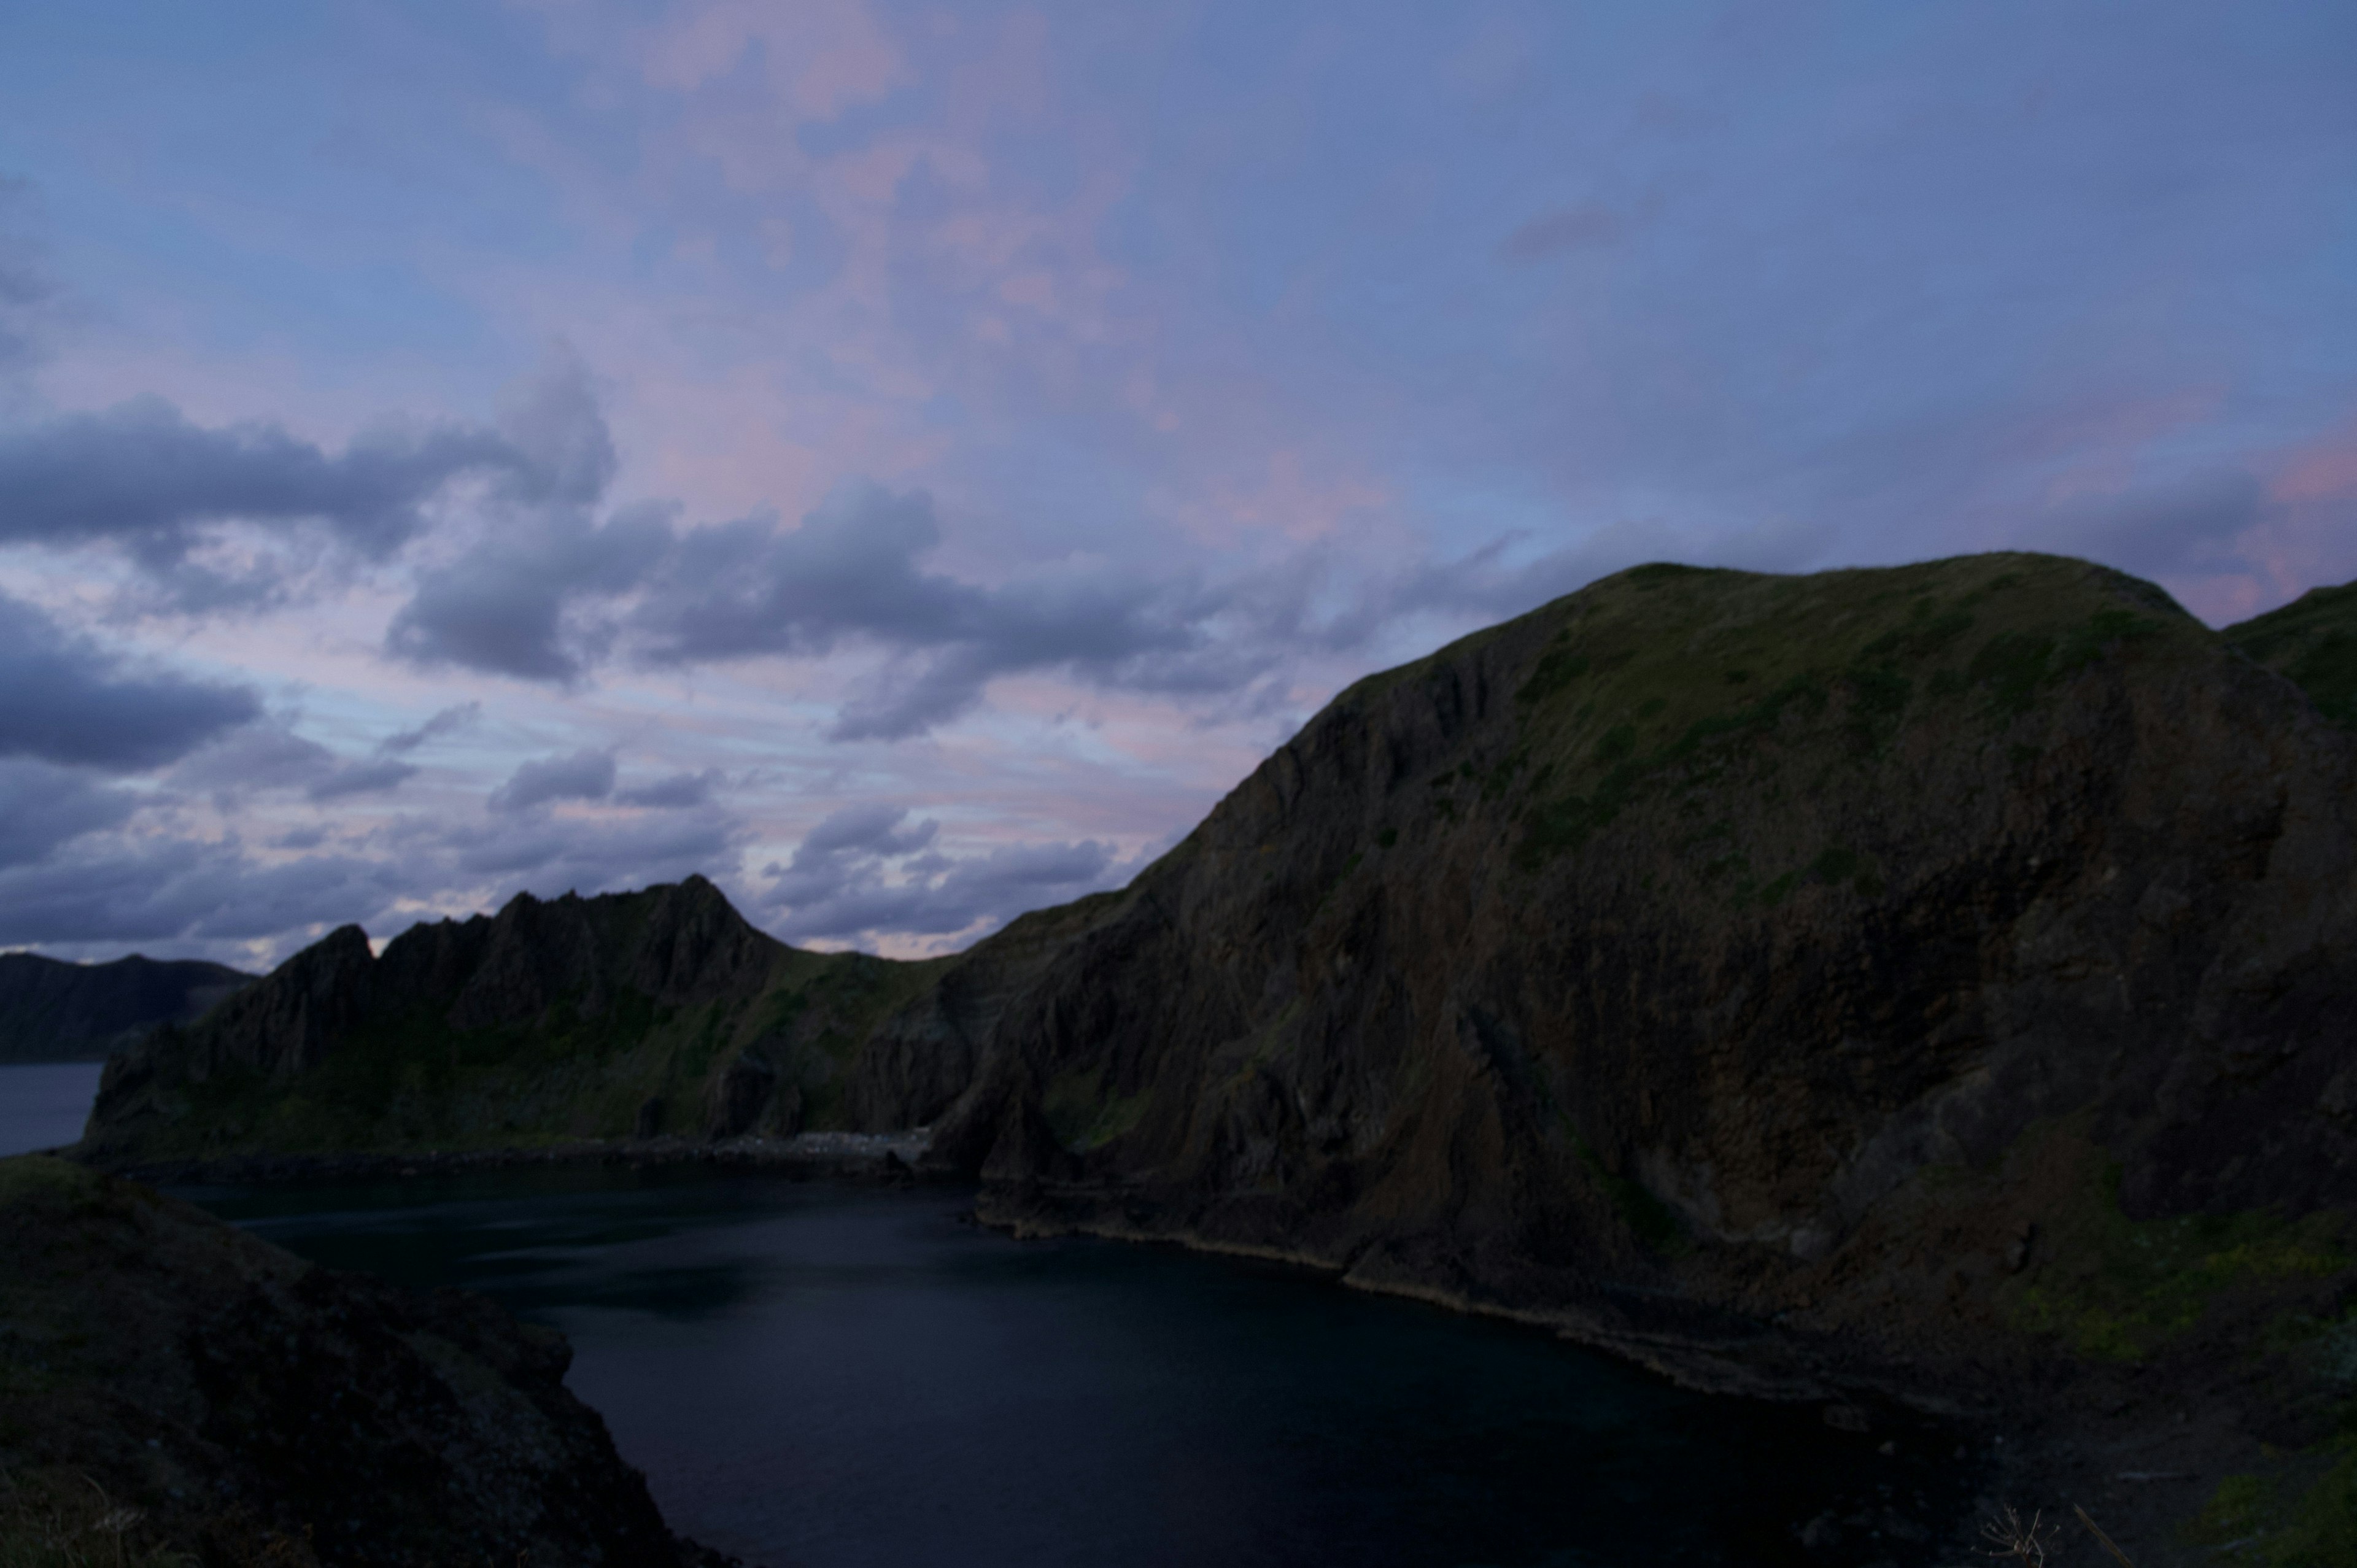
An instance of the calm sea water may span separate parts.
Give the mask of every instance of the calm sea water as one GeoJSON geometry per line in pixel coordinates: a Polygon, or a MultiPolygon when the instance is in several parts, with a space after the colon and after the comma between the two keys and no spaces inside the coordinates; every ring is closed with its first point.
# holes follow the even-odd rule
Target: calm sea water
{"type": "Polygon", "coordinates": [[[103,1063],[69,1063],[0,1066],[0,1156],[68,1144],[79,1139],[95,1095],[103,1063]]]}
{"type": "MultiPolygon", "coordinates": [[[[898,1190],[698,1173],[578,1171],[435,1177],[331,1190],[210,1189],[188,1195],[304,1255],[418,1283],[472,1286],[569,1334],[577,1352],[569,1384],[601,1412],[676,1528],[753,1562],[776,1565],[1089,1565],[1769,1564],[1801,1561],[1794,1529],[1829,1507],[1842,1513],[1963,1482],[1946,1459],[1829,1430],[1815,1412],[1702,1398],[1536,1332],[1352,1292],[1297,1270],[1082,1239],[1022,1243],[959,1222],[965,1194],[939,1187],[898,1190]]],[[[1854,1531],[1857,1561],[1923,1562],[1922,1551],[1854,1531]]]]}

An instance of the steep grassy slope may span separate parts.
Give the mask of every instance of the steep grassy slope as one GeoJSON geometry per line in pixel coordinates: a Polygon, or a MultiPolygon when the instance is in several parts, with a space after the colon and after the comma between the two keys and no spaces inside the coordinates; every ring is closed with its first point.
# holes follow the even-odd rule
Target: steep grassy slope
{"type": "Polygon", "coordinates": [[[225,966],[197,961],[153,961],[137,954],[101,964],[75,964],[28,953],[0,953],[0,1063],[101,1059],[160,1023],[191,1021],[252,980],[252,976],[225,966]]]}
{"type": "MultiPolygon", "coordinates": [[[[2104,1410],[2159,1397],[2218,1414],[2245,1447],[2318,1442],[2356,1391],[2323,1374],[2313,1346],[2357,1300],[2357,740],[2148,585],[2073,560],[1997,555],[1797,578],[1644,566],[1346,691],[1002,1009],[974,1089],[936,1131],[936,1157],[990,1178],[984,1212],[1001,1220],[1275,1251],[1328,1264],[1353,1282],[1534,1315],[1692,1376],[1794,1392],[1842,1373],[1987,1394],[2096,1384],[2104,1410]]],[[[2125,1459],[2122,1470],[2207,1465],[2201,1455],[2125,1459]]]]}
{"type": "Polygon", "coordinates": [[[2288,676],[2307,693],[2319,712],[2340,724],[2357,729],[2357,583],[2311,590],[2291,604],[2226,629],[2225,639],[2250,657],[2288,676]]]}
{"type": "MultiPolygon", "coordinates": [[[[91,1156],[118,1164],[255,1150],[277,1153],[522,1146],[569,1139],[681,1133],[700,1136],[847,1125],[860,1088],[859,1050],[879,1019],[920,993],[942,966],[791,950],[748,926],[707,881],[694,879],[640,893],[544,902],[520,895],[497,916],[413,927],[374,958],[358,927],[337,931],[193,1026],[163,1030],[109,1064],[85,1146],[91,1156]]],[[[910,1112],[936,1110],[955,1088],[928,1102],[921,1091],[903,1098],[910,1112]]]]}

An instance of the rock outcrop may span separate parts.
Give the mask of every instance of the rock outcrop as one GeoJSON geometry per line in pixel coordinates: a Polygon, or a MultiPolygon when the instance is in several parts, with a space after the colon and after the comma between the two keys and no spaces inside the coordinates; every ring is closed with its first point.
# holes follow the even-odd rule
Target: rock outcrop
{"type": "Polygon", "coordinates": [[[726,1136],[748,1131],[845,1125],[848,1107],[879,1095],[901,1109],[944,1102],[956,1089],[903,1093],[859,1057],[877,1019],[912,996],[940,967],[792,950],[748,926],[707,880],[696,878],[640,893],[544,901],[520,894],[496,916],[417,925],[374,955],[360,927],[339,929],[193,1025],[161,1028],[109,1061],[81,1153],[113,1166],[257,1150],[284,1153],[487,1148],[596,1137],[726,1136]]]}
{"type": "Polygon", "coordinates": [[[709,1555],[671,1536],[638,1474],[620,1460],[601,1420],[562,1386],[570,1350],[555,1331],[521,1326],[487,1300],[461,1293],[412,1294],[372,1278],[317,1268],[153,1190],[48,1157],[26,1156],[0,1164],[0,1530],[12,1561],[420,1565],[457,1563],[679,1567],[709,1555]]]}
{"type": "Polygon", "coordinates": [[[2137,1452],[2116,1470],[2175,1474],[2327,1438],[2353,1391],[2323,1348],[2357,1295],[2357,736],[2148,585],[2073,560],[2001,555],[1798,578],[1641,567],[1346,691],[1000,1004],[969,1091],[935,1129],[934,1159],[985,1178],[985,1219],[1278,1253],[1326,1265],[1351,1281],[1548,1321],[1699,1382],[1796,1395],[1876,1385],[1957,1408],[2032,1409],[2061,1392],[2122,1416],[2108,1442],[2216,1439],[2198,1454],[2137,1452]]]}
{"type": "Polygon", "coordinates": [[[2064,1128],[2117,1162],[2126,1216],[2306,1210],[2357,1201],[2357,739],[2146,585],[2079,562],[1994,556],[1800,579],[1643,567],[1344,693],[1002,1011],[986,1070],[942,1135],[943,1156],[1004,1176],[1096,1181],[1208,1230],[1354,1260],[1410,1235],[1482,1269],[1604,1258],[1693,1273],[1741,1255],[1760,1282],[1817,1273],[1929,1170],[1987,1171],[2040,1128],[2064,1128]],[[1116,1134],[1063,1125],[1048,1151],[1020,1154],[1076,1081],[1091,1108],[1137,1099],[1116,1134]],[[1646,1238],[1657,1230],[1691,1246],[1674,1266],[1646,1238]]]}
{"type": "Polygon", "coordinates": [[[71,963],[31,953],[0,953],[0,1064],[101,1060],[162,1023],[190,1023],[253,978],[231,967],[198,961],[156,961],[135,954],[100,964],[71,963]]]}
{"type": "MultiPolygon", "coordinates": [[[[626,900],[591,900],[549,923],[514,960],[436,959],[432,1043],[381,1051],[339,1016],[297,960],[241,1005],[271,1024],[246,1045],[229,1012],[112,1066],[88,1148],[100,1155],[288,1146],[288,1106],[378,1060],[393,1102],[504,1028],[521,1032],[462,1122],[479,1140],[567,1116],[619,1136],[640,1117],[700,1116],[711,1129],[931,1124],[934,1167],[983,1178],[985,1219],[1275,1253],[1326,1265],[1351,1282],[1544,1320],[1696,1381],[1802,1398],[1878,1386],[1922,1402],[1995,1408],[2065,1387],[2117,1413],[2158,1398],[2226,1412],[2208,1455],[2315,1445],[2354,1395],[2327,1349],[2357,1299],[2357,591],[2330,590],[2220,635],[2149,585],[2080,561],[2014,553],[1793,578],[1660,565],[1636,568],[1344,692],[1128,889],[1028,917],[956,959],[904,966],[764,949],[713,912],[697,958],[660,972],[623,960],[626,900]],[[558,1015],[593,1004],[617,1021],[592,1051],[558,1015]],[[204,1087],[214,1061],[271,1088],[225,1099],[204,1087]],[[445,1002],[490,974],[511,1007],[445,1002]],[[708,996],[696,1020],[633,997],[708,996]]],[[[481,922],[400,938],[369,974],[425,951],[490,952],[481,922]]],[[[360,969],[350,952],[318,951],[318,972],[360,969]]]]}

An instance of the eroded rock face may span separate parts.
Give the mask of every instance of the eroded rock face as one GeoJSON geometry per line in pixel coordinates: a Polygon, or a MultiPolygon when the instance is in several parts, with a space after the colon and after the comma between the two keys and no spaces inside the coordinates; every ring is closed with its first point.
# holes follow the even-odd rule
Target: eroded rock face
{"type": "Polygon", "coordinates": [[[495,916],[415,925],[374,958],[359,927],[339,929],[192,1026],[159,1030],[109,1062],[81,1153],[109,1165],[239,1154],[492,1146],[559,1137],[726,1136],[799,1127],[813,1102],[836,1119],[937,1110],[965,1087],[971,1072],[921,1052],[871,1064],[858,1057],[877,1018],[916,993],[940,966],[797,951],[748,926],[707,880],[696,877],[638,893],[542,900],[520,894],[495,916]]]}
{"type": "Polygon", "coordinates": [[[554,1132],[619,1138],[934,1125],[933,1163],[992,1183],[985,1208],[1013,1222],[1173,1236],[1318,1259],[1365,1282],[1580,1319],[1602,1338],[1674,1302],[1741,1332],[1770,1317],[1944,1354],[2022,1341],[2157,1344],[2190,1321],[2173,1289],[2087,1258],[2156,1256],[2153,1227],[2206,1215],[2237,1237],[2171,1275],[2266,1291],[2340,1290],[2350,1249],[2308,1222],[2357,1203],[2357,744],[2292,682],[2238,650],[2237,639],[2336,702],[2341,596],[2310,596],[2287,622],[2212,634],[2150,585],[2078,561],[2004,554],[1806,578],[1641,567],[1347,691],[1128,889],[1025,918],[962,956],[916,964],[788,950],[746,927],[708,884],[541,905],[412,930],[371,965],[357,932],[339,932],[205,1023],[112,1065],[86,1149],[93,1157],[490,1143],[554,1132]]]}
{"type": "Polygon", "coordinates": [[[63,1477],[72,1503],[96,1484],[112,1508],[136,1510],[128,1544],[194,1553],[210,1562],[679,1565],[695,1552],[670,1535],[639,1474],[620,1461],[601,1420],[562,1386],[570,1351],[556,1332],[521,1326],[487,1300],[459,1292],[416,1294],[368,1277],[317,1268],[155,1191],[38,1155],[0,1162],[0,1462],[19,1491],[63,1477]]]}
{"type": "Polygon", "coordinates": [[[1630,1286],[1758,1316],[1792,1310],[1907,1348],[2032,1323],[2041,1264],[2007,1265],[2027,1222],[2010,1170],[2056,1139],[2081,1152],[2082,1191],[2040,1199],[2101,1208],[2126,1225],[2187,1214],[2298,1216],[2357,1203],[2357,747],[2288,682],[2251,662],[2148,585],[2076,561],[1993,556],[1798,579],[1643,567],[1346,692],[1000,1006],[974,1087],[942,1122],[936,1155],[994,1180],[1002,1218],[1281,1249],[1387,1283],[1512,1306],[1567,1309],[1630,1286]]]}

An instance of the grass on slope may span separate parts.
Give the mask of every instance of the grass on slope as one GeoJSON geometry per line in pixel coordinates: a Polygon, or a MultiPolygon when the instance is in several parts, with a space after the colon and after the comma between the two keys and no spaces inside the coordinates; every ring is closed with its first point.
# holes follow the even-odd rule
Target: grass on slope
{"type": "MultiPolygon", "coordinates": [[[[1690,798],[1739,768],[1756,770],[1769,741],[1807,735],[1823,758],[1867,765],[1889,754],[1905,725],[1936,723],[1945,736],[2000,737],[2061,684],[2106,660],[2209,651],[2213,637],[2155,587],[2106,569],[2060,558],[2000,553],[1894,568],[1780,577],[1666,565],[1632,568],[1553,607],[1563,624],[1516,693],[1522,736],[1514,751],[1480,772],[1466,768],[1431,781],[1436,799],[1456,803],[1473,789],[1496,800],[1525,778],[1530,800],[1517,858],[1528,868],[1577,850],[1638,801],[1663,793],[1690,798]]],[[[1775,903],[1804,880],[1874,882],[1877,869],[1848,844],[1828,842],[1773,879],[1710,849],[1731,824],[1698,822],[1691,836],[1706,869],[1731,873],[1738,899],[1775,903]]]]}
{"type": "Polygon", "coordinates": [[[2330,1278],[2349,1269],[2352,1261],[2341,1245],[2341,1217],[2327,1209],[2293,1222],[2266,1212],[2200,1213],[2139,1221],[2128,1219],[2117,1200],[2122,1168],[2112,1163],[2104,1165],[2072,1204],[2048,1215],[2041,1249],[2051,1256],[2032,1275],[2009,1286],[2006,1304],[2015,1324],[2031,1332],[2055,1334],[2088,1359],[2135,1362],[2198,1323],[2213,1300],[2225,1292],[2330,1278]]]}
{"type": "Polygon", "coordinates": [[[362,1025],[314,1069],[276,1082],[249,1069],[222,1072],[185,1090],[188,1115],[143,1142],[148,1157],[202,1155],[236,1147],[294,1153],[539,1146],[579,1138],[627,1136],[645,1101],[661,1101],[657,1132],[700,1133],[705,1089],[711,1076],[750,1046],[803,1092],[805,1126],[828,1128],[842,1113],[842,1084],[852,1058],[879,1020],[919,993],[941,963],[899,963],[861,954],[823,954],[790,949],[780,954],[764,991],[748,1001],[670,1009],[632,990],[618,988],[603,1013],[587,1016],[575,1000],[561,1001],[533,1025],[461,1032],[444,1023],[438,1002],[362,1025]]]}
{"type": "Polygon", "coordinates": [[[2319,712],[2339,724],[2357,728],[2357,583],[2310,590],[2294,603],[2225,629],[2224,639],[2253,659],[2287,676],[2304,690],[2319,712]]]}

